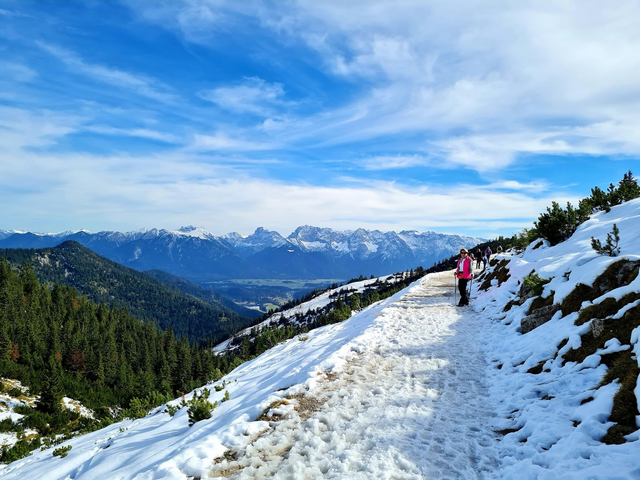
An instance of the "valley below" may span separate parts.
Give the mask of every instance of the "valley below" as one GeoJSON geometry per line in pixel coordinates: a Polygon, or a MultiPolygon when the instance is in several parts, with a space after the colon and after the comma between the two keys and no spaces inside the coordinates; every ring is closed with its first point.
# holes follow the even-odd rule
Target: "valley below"
{"type": "Polygon", "coordinates": [[[341,284],[347,281],[346,279],[290,279],[268,278],[257,278],[247,279],[240,278],[225,280],[202,282],[203,287],[220,293],[242,307],[263,312],[267,312],[303,296],[313,290],[326,288],[334,284],[341,284]]]}

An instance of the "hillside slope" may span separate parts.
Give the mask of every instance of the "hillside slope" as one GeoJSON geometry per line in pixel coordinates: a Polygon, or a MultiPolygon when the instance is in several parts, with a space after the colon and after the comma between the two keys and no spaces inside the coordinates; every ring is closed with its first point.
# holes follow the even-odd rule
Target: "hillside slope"
{"type": "Polygon", "coordinates": [[[522,254],[495,259],[492,272],[484,276],[475,308],[490,321],[487,339],[487,352],[491,365],[489,374],[493,395],[500,398],[496,428],[504,434],[500,444],[506,478],[522,478],[524,468],[530,478],[549,478],[580,471],[579,478],[611,478],[612,471],[620,478],[640,478],[640,443],[639,418],[640,387],[638,383],[640,343],[640,198],[611,209],[610,213],[600,212],[579,227],[570,239],[553,247],[541,241],[535,242],[522,254]],[[591,236],[603,241],[615,223],[620,231],[620,256],[612,257],[598,254],[591,247],[591,236]],[[543,281],[523,281],[534,271],[543,281]],[[538,291],[530,288],[533,283],[538,285],[538,291]]]}
{"type": "MultiPolygon", "coordinates": [[[[0,249],[0,257],[4,257],[15,267],[20,267],[26,260],[31,264],[41,282],[52,284],[57,283],[70,285],[94,302],[126,308],[135,318],[152,320],[161,329],[172,328],[177,336],[188,335],[191,340],[211,338],[220,340],[230,334],[253,323],[252,317],[239,314],[240,307],[232,309],[218,296],[205,300],[184,292],[175,286],[149,275],[124,266],[103,257],[74,241],[67,241],[55,247],[38,249],[0,249]]],[[[178,280],[170,280],[175,284],[178,280]]]]}
{"type": "MultiPolygon", "coordinates": [[[[430,274],[395,295],[365,309],[341,323],[319,328],[279,344],[210,386],[209,401],[218,403],[210,418],[189,426],[187,409],[178,398],[169,404],[178,410],[172,415],[162,407],[141,420],[123,422],[64,443],[72,447],[66,459],[53,458],[49,449],[4,467],[5,478],[158,478],[173,479],[229,477],[234,478],[516,478],[521,479],[560,478],[638,478],[640,453],[638,363],[640,328],[640,203],[639,199],[593,216],[566,242],[553,247],[537,241],[522,253],[509,252],[493,260],[493,265],[474,281],[471,308],[453,306],[453,272],[430,274]],[[603,240],[615,222],[621,230],[621,254],[617,257],[604,257],[591,250],[590,236],[603,240]],[[542,281],[529,274],[535,269],[542,281]]],[[[199,389],[184,396],[188,402],[203,391],[199,389]]]]}
{"type": "Polygon", "coordinates": [[[185,279],[160,270],[148,270],[143,273],[151,276],[160,281],[178,288],[183,292],[198,298],[215,306],[223,306],[243,316],[251,318],[256,318],[260,316],[261,312],[249,309],[239,305],[220,294],[212,290],[206,289],[197,284],[185,279]]]}

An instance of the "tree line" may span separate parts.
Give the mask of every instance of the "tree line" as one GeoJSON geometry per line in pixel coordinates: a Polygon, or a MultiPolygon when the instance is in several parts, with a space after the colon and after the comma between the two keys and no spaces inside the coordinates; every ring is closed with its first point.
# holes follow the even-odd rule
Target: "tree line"
{"type": "Polygon", "coordinates": [[[0,255],[10,262],[14,268],[18,268],[26,262],[30,263],[41,281],[51,287],[57,283],[70,285],[94,302],[127,309],[130,314],[140,319],[148,319],[161,329],[171,328],[177,337],[188,336],[191,341],[211,340],[213,343],[222,341],[235,332],[255,323],[255,320],[236,313],[220,302],[206,301],[181,291],[178,287],[170,285],[147,274],[124,266],[98,255],[74,241],[66,241],[56,247],[41,249],[0,249],[0,255]]]}
{"type": "Polygon", "coordinates": [[[552,246],[564,241],[571,237],[580,224],[584,223],[594,213],[601,211],[609,211],[612,207],[633,199],[640,197],[640,188],[631,171],[627,171],[616,187],[612,182],[605,191],[596,186],[591,189],[591,195],[580,200],[576,208],[568,201],[565,209],[556,202],[552,202],[552,207],[547,207],[546,212],[542,213],[534,224],[535,228],[524,233],[529,242],[534,238],[541,237],[549,241],[552,246]]]}
{"type": "Polygon", "coordinates": [[[150,409],[221,376],[232,368],[228,358],[215,355],[209,349],[190,345],[187,335],[177,339],[171,329],[160,330],[151,321],[134,318],[125,309],[91,302],[68,285],[56,284],[51,288],[39,282],[32,267],[27,262],[17,273],[6,260],[0,258],[0,376],[19,380],[29,388],[30,394],[40,394],[37,408],[19,407],[20,413],[26,416],[19,422],[5,422],[4,430],[36,429],[40,436],[28,444],[23,438],[15,447],[2,449],[0,461],[10,461],[39,446],[40,437],[50,442],[62,435],[95,429],[126,416],[133,417],[144,415],[150,409]],[[64,395],[77,400],[94,412],[94,419],[80,418],[77,414],[62,409],[60,401],[64,395]]]}

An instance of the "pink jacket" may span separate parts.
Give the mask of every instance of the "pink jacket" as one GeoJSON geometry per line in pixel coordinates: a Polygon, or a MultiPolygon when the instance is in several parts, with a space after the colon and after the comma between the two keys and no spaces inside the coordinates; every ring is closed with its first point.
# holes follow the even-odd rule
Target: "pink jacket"
{"type": "Polygon", "coordinates": [[[464,259],[463,269],[462,275],[459,271],[460,266],[460,262],[463,261],[462,257],[458,260],[456,268],[456,273],[458,278],[463,278],[468,279],[472,278],[471,263],[471,259],[468,257],[464,259]]]}

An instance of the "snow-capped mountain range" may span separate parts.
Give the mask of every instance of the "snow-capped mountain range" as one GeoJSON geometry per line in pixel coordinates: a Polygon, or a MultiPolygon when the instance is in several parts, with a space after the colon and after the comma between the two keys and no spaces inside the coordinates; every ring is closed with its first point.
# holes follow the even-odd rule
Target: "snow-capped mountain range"
{"type": "Polygon", "coordinates": [[[202,227],[187,226],[174,231],[163,229],[144,229],[125,233],[110,231],[92,233],[85,230],[57,233],[39,233],[0,230],[0,248],[41,248],[54,246],[64,241],[74,240],[108,258],[138,270],[159,269],[198,281],[231,278],[350,278],[362,275],[383,275],[420,266],[427,267],[457,252],[460,247],[470,247],[482,242],[483,238],[428,232],[406,231],[399,232],[358,229],[354,231],[339,231],[311,226],[301,226],[287,237],[261,227],[247,237],[236,232],[221,236],[215,236],[202,227]]]}

